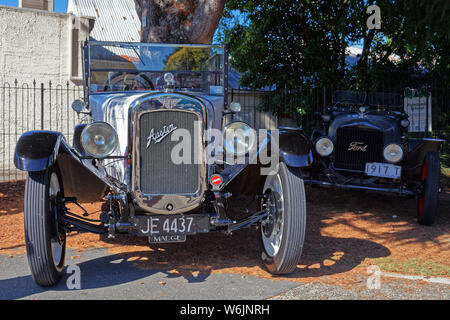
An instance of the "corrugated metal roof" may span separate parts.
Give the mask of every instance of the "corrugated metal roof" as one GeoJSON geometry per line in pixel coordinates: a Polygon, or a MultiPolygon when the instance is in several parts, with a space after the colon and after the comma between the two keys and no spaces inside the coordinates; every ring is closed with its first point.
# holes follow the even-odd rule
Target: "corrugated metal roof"
{"type": "Polygon", "coordinates": [[[96,18],[94,28],[91,33],[91,38],[100,41],[140,42],[140,37],[141,23],[136,9],[134,0],[68,0],[68,5],[67,12],[80,16],[90,16],[96,18]]]}

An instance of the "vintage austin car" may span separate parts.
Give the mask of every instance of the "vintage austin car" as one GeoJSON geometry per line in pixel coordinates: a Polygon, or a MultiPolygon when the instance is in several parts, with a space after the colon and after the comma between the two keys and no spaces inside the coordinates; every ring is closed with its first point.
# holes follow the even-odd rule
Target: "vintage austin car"
{"type": "Polygon", "coordinates": [[[304,186],[300,169],[312,164],[313,146],[301,131],[286,128],[262,136],[245,123],[237,121],[223,124],[224,115],[232,115],[240,111],[240,103],[227,103],[227,52],[224,46],[196,45],[179,45],[136,43],[88,42],[84,44],[85,100],[75,102],[72,108],[89,120],[75,128],[72,146],[60,132],[36,131],[25,133],[18,142],[15,153],[15,165],[28,173],[25,192],[25,226],[27,255],[33,277],[40,286],[55,285],[63,272],[67,232],[86,231],[114,237],[121,234],[130,234],[147,237],[151,243],[184,242],[187,235],[217,231],[229,233],[248,226],[260,227],[262,260],[269,271],[275,274],[291,273],[300,259],[304,241],[306,212],[304,186]],[[98,220],[69,211],[67,204],[74,204],[82,209],[82,203],[105,200],[104,211],[98,220]],[[263,155],[280,160],[268,174],[262,172],[274,164],[261,160],[263,155]],[[218,138],[210,139],[212,129],[224,134],[224,141],[218,138]],[[237,205],[246,195],[248,205],[237,205]]]}
{"type": "Polygon", "coordinates": [[[419,224],[432,225],[435,220],[438,203],[440,172],[440,162],[439,151],[443,140],[423,138],[419,139],[411,139],[407,138],[410,124],[407,114],[402,111],[402,95],[383,93],[369,93],[353,91],[336,91],[333,97],[334,105],[318,115],[321,126],[313,132],[313,139],[315,146],[316,161],[308,172],[308,177],[304,179],[313,185],[383,192],[416,197],[417,201],[417,216],[419,224]]]}

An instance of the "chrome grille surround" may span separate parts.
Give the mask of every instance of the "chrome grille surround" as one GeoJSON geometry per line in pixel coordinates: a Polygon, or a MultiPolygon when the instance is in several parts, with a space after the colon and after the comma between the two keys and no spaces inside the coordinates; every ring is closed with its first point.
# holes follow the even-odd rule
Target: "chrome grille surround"
{"type": "MultiPolygon", "coordinates": [[[[130,109],[129,124],[129,146],[132,151],[131,186],[131,193],[137,206],[147,212],[153,214],[176,214],[188,212],[197,208],[203,200],[204,194],[207,189],[207,170],[205,148],[205,144],[203,139],[206,121],[206,109],[202,102],[194,97],[181,94],[171,93],[166,93],[162,94],[149,94],[136,101],[130,109]],[[142,116],[154,112],[166,112],[164,111],[173,112],[177,111],[196,116],[198,122],[202,124],[199,130],[198,148],[200,163],[198,166],[197,188],[188,193],[171,193],[147,194],[141,190],[141,168],[140,162],[142,158],[141,151],[141,143],[146,144],[148,141],[141,141],[141,127],[140,120],[142,116]],[[169,204],[173,206],[173,210],[169,211],[167,207],[169,204]]],[[[164,138],[170,140],[170,136],[164,138]]],[[[172,183],[178,183],[175,179],[172,183]]],[[[169,180],[174,177],[168,177],[169,180]]]]}

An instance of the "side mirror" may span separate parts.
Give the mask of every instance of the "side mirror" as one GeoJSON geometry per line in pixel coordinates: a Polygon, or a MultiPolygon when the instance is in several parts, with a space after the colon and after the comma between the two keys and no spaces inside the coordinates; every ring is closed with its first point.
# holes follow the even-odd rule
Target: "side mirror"
{"type": "Polygon", "coordinates": [[[84,101],[80,100],[75,100],[72,104],[72,108],[75,112],[80,113],[89,113],[89,112],[84,101]]]}

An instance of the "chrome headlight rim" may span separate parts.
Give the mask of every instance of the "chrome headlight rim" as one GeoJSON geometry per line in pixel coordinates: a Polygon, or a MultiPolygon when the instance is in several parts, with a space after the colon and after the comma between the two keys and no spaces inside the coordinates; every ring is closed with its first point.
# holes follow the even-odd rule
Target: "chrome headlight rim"
{"type": "Polygon", "coordinates": [[[240,102],[236,101],[232,101],[230,104],[230,110],[235,113],[238,113],[242,111],[242,106],[240,102]]]}
{"type": "Polygon", "coordinates": [[[316,151],[318,155],[325,158],[330,156],[334,153],[335,149],[335,147],[334,143],[330,137],[326,136],[321,136],[314,142],[314,146],[316,151]],[[328,141],[331,146],[331,150],[324,152],[319,148],[319,143],[324,141],[328,141]]]}
{"type": "Polygon", "coordinates": [[[401,145],[397,143],[392,143],[385,145],[383,149],[383,158],[388,162],[394,164],[396,164],[402,161],[404,157],[404,151],[401,145]],[[400,155],[398,158],[394,159],[390,158],[386,156],[388,151],[388,150],[386,149],[394,147],[398,149],[400,155]]]}
{"type": "Polygon", "coordinates": [[[253,150],[256,144],[257,140],[256,130],[251,126],[247,123],[243,121],[233,121],[224,126],[223,131],[222,129],[223,141],[223,146],[225,150],[226,151],[231,153],[236,156],[243,156],[248,155],[251,150],[253,150]],[[227,136],[226,132],[233,126],[239,125],[240,123],[243,127],[247,127],[253,134],[253,139],[252,143],[249,147],[245,149],[245,152],[237,152],[240,150],[229,150],[231,149],[227,147],[227,136]]]}
{"type": "Polygon", "coordinates": [[[404,129],[408,129],[409,128],[411,123],[409,119],[402,119],[400,122],[400,126],[404,129]]]}
{"type": "Polygon", "coordinates": [[[101,121],[97,121],[87,125],[83,130],[80,136],[80,142],[83,149],[86,154],[91,157],[98,159],[102,159],[106,158],[110,156],[116,151],[118,147],[119,141],[118,135],[116,131],[109,123],[101,121]],[[84,139],[85,135],[87,134],[89,129],[91,129],[95,126],[99,126],[99,125],[109,129],[111,134],[113,134],[115,143],[113,148],[109,150],[109,151],[102,154],[97,154],[90,152],[88,148],[85,146],[84,139]]]}

